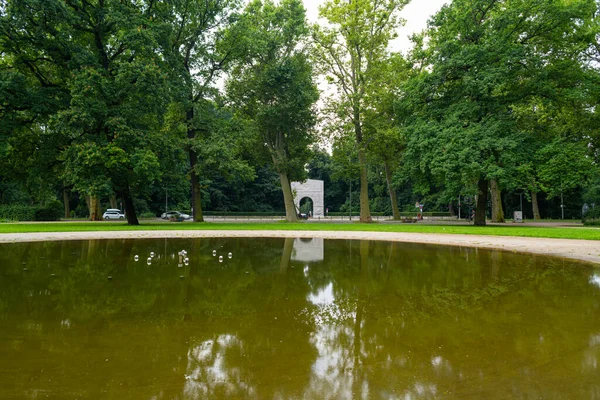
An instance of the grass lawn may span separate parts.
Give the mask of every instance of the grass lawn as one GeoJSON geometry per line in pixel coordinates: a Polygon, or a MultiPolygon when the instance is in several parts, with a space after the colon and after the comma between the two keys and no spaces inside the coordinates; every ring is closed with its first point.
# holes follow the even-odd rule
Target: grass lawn
{"type": "Polygon", "coordinates": [[[67,222],[45,223],[0,223],[0,233],[57,232],[106,231],[157,230],[284,230],[311,231],[356,231],[379,232],[407,232],[449,234],[463,234],[507,236],[596,240],[600,240],[600,228],[585,227],[519,226],[514,225],[477,227],[469,225],[435,224],[422,224],[378,223],[368,224],[327,222],[323,223],[315,222],[309,222],[289,223],[284,221],[264,222],[241,222],[169,223],[150,221],[146,222],[142,221],[140,226],[129,226],[123,222],[67,222]]]}

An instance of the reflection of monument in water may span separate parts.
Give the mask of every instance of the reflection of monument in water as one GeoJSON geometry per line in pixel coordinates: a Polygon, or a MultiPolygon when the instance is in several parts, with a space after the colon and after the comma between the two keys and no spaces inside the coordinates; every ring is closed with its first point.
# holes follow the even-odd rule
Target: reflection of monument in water
{"type": "Polygon", "coordinates": [[[291,260],[306,263],[319,262],[324,260],[324,238],[294,238],[293,251],[292,250],[291,260]]]}

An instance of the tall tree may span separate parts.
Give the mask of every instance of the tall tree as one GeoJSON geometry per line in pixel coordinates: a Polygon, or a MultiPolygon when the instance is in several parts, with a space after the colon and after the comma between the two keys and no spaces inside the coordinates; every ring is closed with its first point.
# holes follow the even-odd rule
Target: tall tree
{"type": "Polygon", "coordinates": [[[315,26],[313,37],[318,46],[315,56],[328,80],[337,89],[334,97],[330,99],[331,107],[343,122],[349,121],[353,127],[352,132],[357,148],[360,171],[360,222],[372,222],[369,203],[367,169],[367,153],[366,148],[368,141],[364,127],[365,110],[369,107],[368,97],[375,90],[379,90],[382,84],[380,70],[381,64],[388,56],[388,44],[396,35],[396,30],[402,22],[397,13],[409,2],[405,0],[351,0],[342,2],[330,0],[320,7],[320,16],[327,20],[328,26],[315,26]]]}
{"type": "MultiPolygon", "coordinates": [[[[56,36],[56,30],[45,31],[45,26],[35,8],[26,2],[2,2],[0,9],[0,163],[1,179],[16,182],[28,193],[31,201],[42,203],[49,198],[54,190],[52,186],[60,172],[56,158],[62,143],[48,128],[51,117],[59,110],[67,106],[69,101],[68,89],[65,83],[68,78],[68,71],[64,66],[64,58],[61,54],[68,50],[68,42],[63,46],[56,46],[48,55],[48,49],[40,45],[56,36]]],[[[50,4],[47,18],[53,18],[53,8],[50,4]]]]}
{"type": "Polygon", "coordinates": [[[583,32],[595,8],[594,1],[565,2],[557,0],[514,1],[498,0],[457,0],[443,8],[431,21],[426,35],[429,39],[426,49],[419,49],[419,54],[425,53],[424,63],[419,59],[417,75],[406,88],[406,99],[411,99],[415,116],[407,151],[418,164],[446,182],[459,182],[466,186],[477,184],[477,205],[475,224],[484,225],[489,184],[491,180],[501,181],[524,160],[520,156],[527,139],[527,133],[520,130],[515,117],[514,108],[535,96],[564,100],[568,94],[563,87],[578,87],[582,51],[588,47],[583,32]]]}
{"type": "Polygon", "coordinates": [[[403,133],[403,127],[400,121],[395,120],[396,116],[394,110],[396,96],[400,94],[400,88],[407,78],[410,68],[405,59],[399,54],[392,54],[389,58],[381,60],[377,69],[379,74],[377,78],[377,82],[384,82],[386,84],[373,88],[368,98],[369,107],[365,109],[363,121],[364,131],[369,138],[367,149],[369,156],[377,163],[383,165],[390,201],[393,218],[396,220],[400,219],[395,185],[393,181],[393,176],[397,171],[401,161],[406,142],[403,133]]]}
{"type": "Polygon", "coordinates": [[[10,55],[14,69],[35,79],[41,87],[58,89],[65,99],[49,118],[47,132],[59,136],[59,160],[64,163],[63,180],[95,200],[100,196],[109,196],[116,192],[123,196],[128,224],[138,224],[132,193],[142,191],[155,180],[161,139],[158,129],[164,104],[163,100],[164,76],[159,69],[162,61],[157,52],[155,43],[156,33],[150,13],[155,2],[124,1],[120,2],[67,0],[63,1],[53,0],[43,1],[28,0],[24,1],[7,1],[2,16],[2,53],[10,55]]]}
{"type": "Polygon", "coordinates": [[[279,177],[288,221],[296,221],[297,217],[290,180],[303,180],[306,173],[304,167],[310,156],[309,146],[314,142],[312,128],[316,121],[313,107],[319,95],[313,80],[312,67],[308,60],[306,40],[308,30],[305,19],[305,11],[300,0],[284,0],[278,5],[270,1],[263,2],[256,0],[249,4],[244,16],[249,42],[248,55],[245,62],[238,64],[227,84],[228,94],[241,114],[249,122],[249,129],[257,134],[268,151],[279,177]]]}
{"type": "Polygon", "coordinates": [[[232,21],[236,18],[236,11],[239,6],[239,0],[174,0],[158,2],[154,12],[154,17],[162,23],[163,33],[159,42],[161,50],[169,67],[172,84],[171,99],[185,112],[181,118],[186,127],[185,134],[186,139],[185,147],[189,157],[192,197],[193,219],[197,222],[203,221],[201,187],[203,171],[201,151],[210,140],[211,113],[212,103],[218,93],[217,82],[236,55],[236,31],[230,29],[232,21]]]}

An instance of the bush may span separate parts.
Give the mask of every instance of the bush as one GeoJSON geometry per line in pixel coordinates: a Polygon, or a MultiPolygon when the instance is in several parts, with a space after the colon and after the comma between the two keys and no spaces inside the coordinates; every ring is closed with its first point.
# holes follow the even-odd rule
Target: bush
{"type": "Polygon", "coordinates": [[[584,215],[582,219],[582,221],[586,226],[600,225],[600,208],[594,208],[596,207],[589,209],[584,215]]]}
{"type": "Polygon", "coordinates": [[[12,204],[10,205],[0,205],[0,219],[4,220],[13,221],[35,221],[35,213],[38,207],[26,205],[18,204],[12,204]]]}
{"type": "MultiPolygon", "coordinates": [[[[203,211],[203,216],[241,216],[245,217],[252,216],[256,217],[265,216],[274,216],[285,217],[285,212],[235,212],[213,211],[203,211]]],[[[191,215],[191,212],[187,214],[191,215]]]]}
{"type": "Polygon", "coordinates": [[[20,204],[0,205],[0,220],[13,221],[56,221],[60,219],[64,211],[63,208],[62,203],[58,201],[50,202],[46,207],[40,207],[20,204]]]}
{"type": "Polygon", "coordinates": [[[57,201],[53,201],[45,207],[38,208],[35,212],[35,221],[58,221],[61,217],[64,212],[63,207],[61,202],[57,201]]]}
{"type": "MultiPolygon", "coordinates": [[[[333,216],[345,217],[349,215],[348,211],[344,212],[329,212],[328,211],[327,216],[335,217],[333,216]]],[[[380,212],[371,212],[371,216],[388,216],[391,214],[380,212]]],[[[360,210],[359,210],[354,211],[353,209],[352,215],[355,216],[359,216],[360,212],[360,210]]]]}
{"type": "MultiPolygon", "coordinates": [[[[452,213],[448,212],[423,212],[423,217],[450,217],[452,213]]],[[[418,213],[416,212],[400,212],[400,217],[417,217],[418,213]]],[[[348,216],[348,212],[330,212],[326,215],[331,216],[348,216]]],[[[372,212],[370,216],[387,216],[391,217],[391,214],[387,213],[377,212],[372,212]]],[[[353,215],[359,215],[358,211],[357,213],[353,213],[353,215]]]]}

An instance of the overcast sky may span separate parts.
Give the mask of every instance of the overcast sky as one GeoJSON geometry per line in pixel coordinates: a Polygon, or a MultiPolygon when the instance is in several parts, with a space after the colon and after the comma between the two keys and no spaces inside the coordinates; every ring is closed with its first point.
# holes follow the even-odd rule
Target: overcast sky
{"type": "MultiPolygon", "coordinates": [[[[410,47],[409,35],[422,30],[426,27],[426,23],[430,16],[434,14],[445,4],[450,0],[412,0],[403,10],[401,14],[402,18],[406,21],[406,25],[399,30],[399,36],[392,46],[394,50],[400,50],[405,53],[410,47]]],[[[316,22],[318,14],[318,6],[326,0],[304,0],[304,4],[307,11],[307,16],[310,22],[316,22]]]]}

